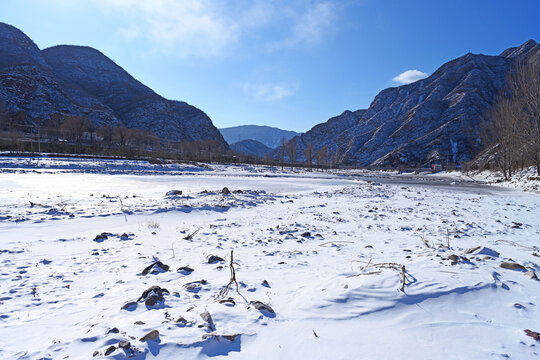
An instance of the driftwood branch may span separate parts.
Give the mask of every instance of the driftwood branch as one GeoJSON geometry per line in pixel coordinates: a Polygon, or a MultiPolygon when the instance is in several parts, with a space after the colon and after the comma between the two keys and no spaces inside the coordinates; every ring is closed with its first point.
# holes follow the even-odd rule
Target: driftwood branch
{"type": "MultiPolygon", "coordinates": [[[[399,272],[401,279],[401,285],[399,291],[403,292],[406,284],[406,274],[405,265],[402,264],[389,262],[385,263],[381,263],[371,264],[371,258],[365,267],[360,270],[362,271],[369,267],[373,267],[381,269],[390,269],[399,272]]],[[[371,275],[380,273],[380,271],[373,271],[375,272],[361,273],[355,274],[347,276],[347,278],[355,277],[363,275],[371,275]]]]}

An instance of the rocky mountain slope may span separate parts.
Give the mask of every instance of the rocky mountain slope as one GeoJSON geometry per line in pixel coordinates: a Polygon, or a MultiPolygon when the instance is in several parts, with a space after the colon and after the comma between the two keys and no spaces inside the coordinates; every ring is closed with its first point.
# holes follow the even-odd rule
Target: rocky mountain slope
{"type": "Polygon", "coordinates": [[[367,166],[401,165],[418,166],[434,161],[458,163],[469,160],[477,154],[481,147],[479,135],[479,126],[485,113],[495,102],[500,91],[505,83],[508,73],[516,61],[527,58],[539,60],[540,46],[533,39],[518,47],[509,49],[497,56],[490,56],[470,53],[445,64],[427,78],[407,85],[385,89],[378,94],[367,110],[361,110],[353,113],[346,111],[341,115],[315,127],[297,139],[297,152],[300,156],[308,143],[312,143],[316,149],[326,145],[339,163],[356,164],[367,166]],[[341,124],[344,126],[332,126],[332,124],[341,124]]]}
{"type": "Polygon", "coordinates": [[[53,114],[86,116],[98,125],[118,125],[152,131],[163,139],[183,141],[215,140],[228,147],[220,133],[214,126],[210,118],[202,111],[184,102],[168,100],[160,96],[137,80],[96,49],[79,46],[55,46],[41,51],[24,33],[12,26],[0,22],[0,98],[6,111],[11,114],[21,113],[25,124],[41,125],[49,119],[53,114]]]}
{"type": "Polygon", "coordinates": [[[230,144],[230,148],[234,151],[242,154],[255,156],[261,158],[263,158],[273,150],[262,143],[258,141],[250,139],[246,139],[241,141],[230,144]]]}
{"type": "Polygon", "coordinates": [[[220,131],[227,142],[230,144],[248,139],[255,140],[270,148],[275,148],[281,146],[281,141],[284,137],[287,141],[295,136],[301,135],[298,133],[293,131],[289,131],[267,126],[244,125],[242,126],[238,126],[226,128],[221,128],[220,131]]]}

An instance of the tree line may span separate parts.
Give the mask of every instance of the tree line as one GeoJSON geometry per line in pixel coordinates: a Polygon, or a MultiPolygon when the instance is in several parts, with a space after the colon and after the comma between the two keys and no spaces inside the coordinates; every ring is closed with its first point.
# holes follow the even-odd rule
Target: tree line
{"type": "Polygon", "coordinates": [[[477,160],[483,168],[492,167],[501,171],[506,179],[510,178],[515,172],[529,166],[535,166],[538,177],[540,174],[540,61],[532,59],[518,63],[508,75],[506,85],[500,94],[497,102],[487,113],[481,127],[481,139],[485,149],[477,160]]]}

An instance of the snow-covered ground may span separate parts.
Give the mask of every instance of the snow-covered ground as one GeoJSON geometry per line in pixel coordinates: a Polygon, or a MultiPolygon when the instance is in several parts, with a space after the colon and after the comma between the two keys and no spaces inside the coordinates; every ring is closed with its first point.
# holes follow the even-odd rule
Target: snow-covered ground
{"type": "Polygon", "coordinates": [[[256,359],[530,359],[538,357],[540,344],[523,330],[540,331],[540,282],[532,278],[540,272],[540,195],[511,189],[470,184],[457,179],[419,180],[387,176],[360,177],[356,174],[289,173],[282,177],[277,169],[265,167],[176,165],[156,166],[141,162],[52,159],[0,159],[0,359],[85,359],[92,358],[179,359],[221,357],[256,359]],[[232,250],[238,292],[235,283],[224,293],[231,276],[230,259],[232,250]],[[157,261],[163,263],[148,270],[142,271],[157,261]],[[152,286],[161,287],[141,295],[152,286]]]}

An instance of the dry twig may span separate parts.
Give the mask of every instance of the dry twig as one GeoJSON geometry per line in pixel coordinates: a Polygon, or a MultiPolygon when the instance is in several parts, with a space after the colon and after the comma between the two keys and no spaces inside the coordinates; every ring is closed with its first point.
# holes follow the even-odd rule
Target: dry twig
{"type": "Polygon", "coordinates": [[[221,291],[218,296],[218,298],[221,298],[225,297],[228,293],[233,283],[236,285],[236,291],[239,292],[239,285],[236,279],[236,275],[234,267],[233,249],[232,251],[231,249],[229,268],[230,266],[230,278],[229,282],[225,288],[221,290],[221,291]]]}

